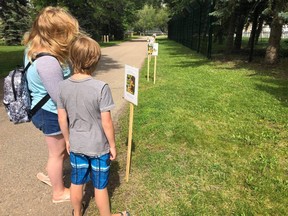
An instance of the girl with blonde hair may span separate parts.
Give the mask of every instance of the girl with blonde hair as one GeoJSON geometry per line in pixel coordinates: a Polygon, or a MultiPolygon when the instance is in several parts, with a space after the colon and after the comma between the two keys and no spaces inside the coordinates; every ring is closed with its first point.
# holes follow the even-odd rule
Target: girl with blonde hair
{"type": "Polygon", "coordinates": [[[27,47],[25,51],[25,66],[30,61],[32,63],[27,72],[28,87],[31,93],[32,101],[32,109],[48,92],[50,99],[32,116],[32,121],[36,128],[40,129],[43,133],[48,147],[48,160],[46,169],[49,177],[45,176],[42,172],[37,174],[38,179],[52,186],[52,199],[53,203],[57,203],[70,201],[70,193],[69,188],[65,188],[63,181],[63,163],[67,155],[65,148],[65,141],[61,132],[58,122],[57,106],[56,104],[58,92],[58,83],[70,76],[70,70],[67,63],[68,59],[68,53],[69,47],[74,38],[79,34],[79,26],[78,22],[72,15],[62,8],[58,7],[46,7],[37,16],[29,32],[24,37],[24,43],[27,47]],[[45,55],[33,61],[40,54],[45,55]]]}

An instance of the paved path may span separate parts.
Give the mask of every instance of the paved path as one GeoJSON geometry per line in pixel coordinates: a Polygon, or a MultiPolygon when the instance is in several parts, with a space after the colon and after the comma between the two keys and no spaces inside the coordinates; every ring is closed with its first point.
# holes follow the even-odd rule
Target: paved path
{"type": "MultiPolygon", "coordinates": [[[[60,216],[71,215],[71,208],[70,203],[53,204],[51,200],[51,188],[35,179],[37,172],[44,171],[47,158],[47,151],[43,135],[30,123],[14,125],[8,121],[2,102],[0,107],[0,197],[0,216],[21,216],[25,215],[40,216],[60,216]]],[[[116,106],[112,113],[113,118],[115,123],[126,103],[123,98],[124,80],[124,65],[127,64],[139,68],[143,65],[146,55],[147,42],[143,38],[129,42],[125,42],[119,45],[102,49],[102,57],[97,69],[96,78],[109,83],[116,106]]],[[[69,165],[67,162],[64,174],[69,175],[69,165]]],[[[3,97],[2,88],[3,79],[1,82],[0,96],[1,102],[3,97]]],[[[65,184],[69,186],[69,177],[64,179],[65,184]]]]}

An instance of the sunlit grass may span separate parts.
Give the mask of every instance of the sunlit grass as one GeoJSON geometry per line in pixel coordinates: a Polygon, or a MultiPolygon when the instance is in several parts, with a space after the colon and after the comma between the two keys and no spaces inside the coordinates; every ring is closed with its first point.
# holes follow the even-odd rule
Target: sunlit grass
{"type": "MultiPolygon", "coordinates": [[[[123,117],[118,137],[119,155],[117,165],[110,182],[118,182],[117,187],[113,188],[111,201],[113,211],[128,208],[133,215],[231,215],[285,215],[287,211],[288,193],[287,161],[288,113],[288,81],[285,77],[275,76],[284,73],[282,66],[263,69],[262,65],[233,61],[229,62],[209,61],[189,49],[170,41],[164,39],[159,41],[159,55],[157,61],[157,79],[155,84],[146,80],[147,69],[145,64],[141,72],[139,95],[139,105],[135,107],[131,172],[128,183],[124,182],[128,118],[128,113],[123,117]]],[[[149,76],[153,77],[153,69],[149,76]]],[[[152,60],[150,67],[154,68],[152,60]]]]}

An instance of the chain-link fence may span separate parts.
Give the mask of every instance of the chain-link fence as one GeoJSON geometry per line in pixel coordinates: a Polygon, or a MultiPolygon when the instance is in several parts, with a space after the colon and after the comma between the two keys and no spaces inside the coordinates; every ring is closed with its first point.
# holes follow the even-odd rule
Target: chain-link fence
{"type": "Polygon", "coordinates": [[[189,5],[191,6],[185,8],[183,14],[174,17],[169,21],[168,26],[168,38],[176,41],[192,49],[205,55],[209,58],[211,57],[212,35],[212,31],[211,18],[209,15],[213,8],[213,0],[203,0],[201,1],[195,1],[189,5]]]}

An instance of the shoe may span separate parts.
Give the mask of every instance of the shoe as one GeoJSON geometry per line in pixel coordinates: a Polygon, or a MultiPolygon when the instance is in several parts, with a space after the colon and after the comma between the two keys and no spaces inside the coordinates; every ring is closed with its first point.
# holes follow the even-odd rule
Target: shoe
{"type": "Polygon", "coordinates": [[[70,194],[66,194],[61,198],[63,199],[55,200],[53,198],[52,202],[56,204],[58,203],[69,202],[70,200],[70,194]]]}
{"type": "Polygon", "coordinates": [[[49,176],[48,176],[41,172],[40,172],[36,175],[38,179],[39,180],[44,183],[50,186],[52,186],[49,176]]]}

